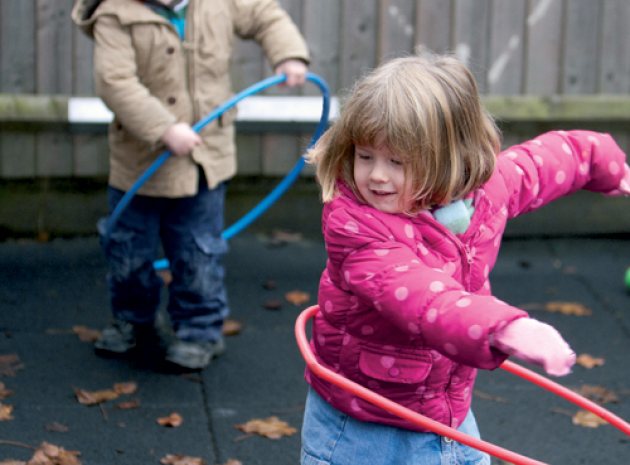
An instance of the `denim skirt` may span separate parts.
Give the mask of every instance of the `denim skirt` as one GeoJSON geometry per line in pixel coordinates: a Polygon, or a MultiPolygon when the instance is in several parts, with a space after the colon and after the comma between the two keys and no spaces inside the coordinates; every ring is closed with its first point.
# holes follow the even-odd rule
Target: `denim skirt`
{"type": "MultiPolygon", "coordinates": [[[[309,389],[306,404],[302,433],[301,465],[490,465],[490,455],[433,433],[421,433],[380,424],[359,421],[339,411],[323,400],[313,389],[309,389]]],[[[473,413],[471,410],[458,430],[479,439],[479,431],[473,413]]]]}

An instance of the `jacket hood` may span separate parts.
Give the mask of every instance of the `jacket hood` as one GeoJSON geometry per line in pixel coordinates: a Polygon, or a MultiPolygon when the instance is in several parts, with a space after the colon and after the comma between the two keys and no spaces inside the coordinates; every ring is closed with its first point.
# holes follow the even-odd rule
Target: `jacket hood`
{"type": "Polygon", "coordinates": [[[100,16],[107,15],[114,16],[119,20],[121,24],[130,24],[135,22],[164,21],[160,16],[155,14],[140,1],[130,0],[77,0],[73,8],[71,16],[73,21],[88,37],[93,38],[93,29],[96,19],[100,16]]]}

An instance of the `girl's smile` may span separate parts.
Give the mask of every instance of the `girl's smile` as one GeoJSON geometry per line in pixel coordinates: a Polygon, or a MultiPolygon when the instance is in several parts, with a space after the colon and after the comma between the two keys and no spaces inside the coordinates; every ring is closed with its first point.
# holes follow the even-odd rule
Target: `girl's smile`
{"type": "Polygon", "coordinates": [[[362,199],[378,210],[389,213],[398,213],[408,206],[409,198],[405,182],[405,172],[403,163],[399,156],[391,152],[385,144],[375,146],[355,145],[354,168],[354,180],[362,199]]]}

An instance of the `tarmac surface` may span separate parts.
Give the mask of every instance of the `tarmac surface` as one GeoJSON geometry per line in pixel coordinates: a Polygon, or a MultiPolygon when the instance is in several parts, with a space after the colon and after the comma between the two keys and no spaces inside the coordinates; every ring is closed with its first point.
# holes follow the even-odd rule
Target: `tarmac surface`
{"type": "MultiPolygon", "coordinates": [[[[245,465],[294,465],[299,463],[299,434],[306,390],[303,374],[304,364],[298,352],[293,333],[294,320],[302,309],[315,302],[317,283],[326,258],[322,243],[317,238],[289,237],[287,242],[247,231],[231,240],[226,260],[232,317],[243,325],[241,333],[227,338],[227,352],[201,373],[179,374],[164,372],[146,356],[124,361],[96,357],[90,343],[81,341],[72,327],[101,328],[109,319],[105,264],[95,237],[56,239],[44,244],[25,240],[0,242],[0,382],[13,393],[0,402],[12,406],[11,419],[0,422],[0,464],[9,459],[27,461],[43,441],[80,453],[79,459],[83,465],[154,465],[169,454],[201,458],[209,465],[224,464],[233,458],[245,465]],[[295,434],[274,440],[238,430],[235,425],[274,415],[299,431],[295,434]],[[91,406],[79,404],[74,390],[102,391],[122,382],[136,382],[137,392],[91,406]],[[292,291],[309,292],[310,300],[297,306],[285,300],[285,294],[292,291]],[[161,426],[156,420],[177,412],[184,420],[178,427],[161,426]],[[121,401],[135,401],[135,408],[119,408],[121,401]]],[[[555,325],[578,353],[603,359],[604,364],[590,369],[577,365],[572,374],[559,380],[564,385],[576,389],[590,384],[605,400],[618,399],[605,407],[630,421],[630,296],[624,288],[623,275],[630,262],[630,240],[627,236],[598,236],[594,237],[516,238],[507,239],[491,277],[497,297],[530,310],[532,316],[555,325]],[[547,311],[549,302],[560,302],[559,309],[577,309],[567,303],[579,303],[593,313],[582,316],[547,311]]],[[[473,405],[484,439],[554,465],[585,464],[630,465],[630,438],[609,425],[592,428],[572,424],[572,418],[579,408],[503,371],[480,372],[473,405]]]]}

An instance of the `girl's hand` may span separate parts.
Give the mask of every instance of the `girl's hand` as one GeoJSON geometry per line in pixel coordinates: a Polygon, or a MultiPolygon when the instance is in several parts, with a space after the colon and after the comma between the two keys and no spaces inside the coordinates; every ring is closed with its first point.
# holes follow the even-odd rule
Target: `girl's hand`
{"type": "Polygon", "coordinates": [[[556,329],[549,325],[531,318],[520,318],[508,324],[493,335],[492,345],[503,352],[529,362],[542,366],[548,375],[563,376],[569,374],[576,359],[576,354],[562,337],[556,329]]]}
{"type": "Polygon", "coordinates": [[[630,167],[626,164],[624,164],[624,176],[621,181],[618,187],[611,191],[605,193],[605,195],[612,196],[630,196],[630,167]]]}
{"type": "Polygon", "coordinates": [[[184,156],[189,154],[195,146],[200,145],[202,141],[201,137],[193,130],[189,124],[181,122],[169,127],[162,136],[161,140],[175,156],[184,156]]]}
{"type": "Polygon", "coordinates": [[[284,84],[289,87],[292,87],[305,84],[306,79],[306,75],[308,68],[306,64],[302,61],[297,59],[289,59],[280,63],[274,70],[276,75],[283,74],[287,76],[286,82],[284,84]]]}

